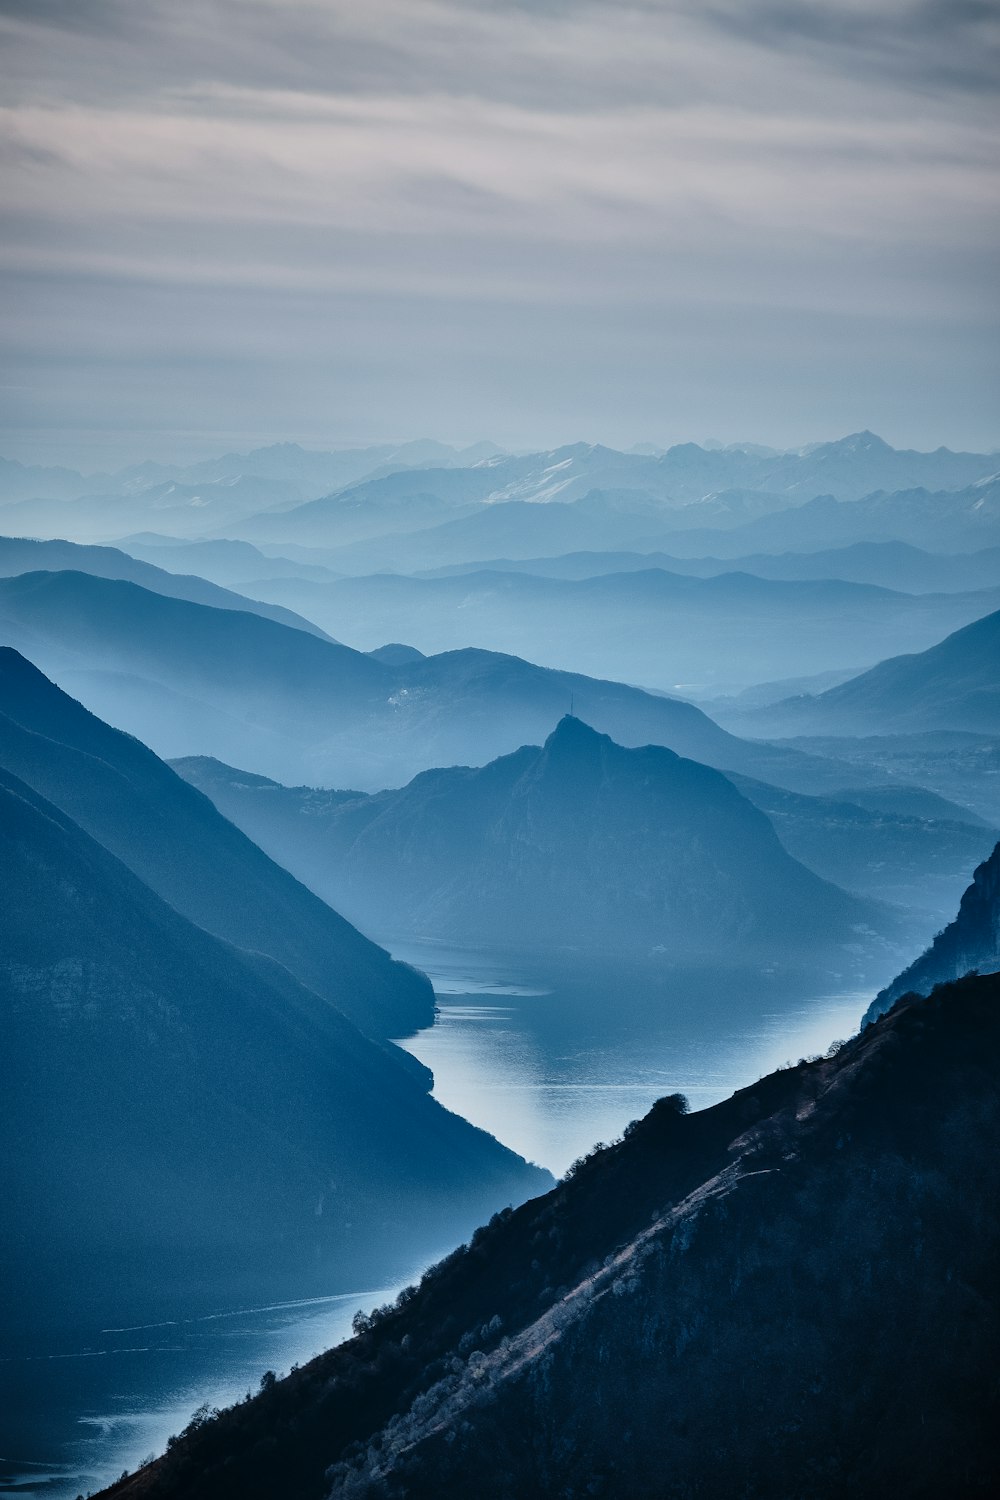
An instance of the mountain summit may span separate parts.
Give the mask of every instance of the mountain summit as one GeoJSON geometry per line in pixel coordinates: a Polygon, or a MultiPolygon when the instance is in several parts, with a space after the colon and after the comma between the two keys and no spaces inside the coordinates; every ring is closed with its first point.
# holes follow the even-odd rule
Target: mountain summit
{"type": "Polygon", "coordinates": [[[400,790],[332,802],[326,793],[265,800],[241,790],[238,772],[229,780],[197,760],[178,762],[176,767],[337,907],[380,934],[420,934],[511,949],[525,946],[638,955],[659,952],[679,960],[709,954],[715,962],[813,943],[844,943],[874,915],[874,908],[821,880],[786,854],[767,818],[719,772],[657,745],[628,750],[573,715],[564,716],[542,746],[526,746],[481,768],[458,767],[426,771],[400,790]],[[287,807],[285,823],[273,810],[287,807]]]}

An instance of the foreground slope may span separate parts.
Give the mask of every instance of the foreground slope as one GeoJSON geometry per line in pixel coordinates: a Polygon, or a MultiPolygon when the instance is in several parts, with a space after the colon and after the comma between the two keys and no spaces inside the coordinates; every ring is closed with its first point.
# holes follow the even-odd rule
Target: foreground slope
{"type": "Polygon", "coordinates": [[[875,998],[864,1017],[869,1023],[886,1012],[899,997],[909,992],[927,994],[938,984],[946,983],[971,971],[991,973],[1000,969],[1000,843],[988,858],[975,869],[972,882],[962,897],[957,916],[936,937],[928,949],[875,998]]]}
{"type": "Polygon", "coordinates": [[[174,1316],[248,1297],[304,1296],[352,1277],[395,1272],[448,1241],[490,1208],[542,1189],[547,1177],[431,1100],[419,1081],[277,963],[223,944],[175,912],[82,829],[16,778],[0,771],[0,855],[5,878],[0,944],[0,1028],[5,1074],[0,1110],[5,1145],[2,1185],[7,1230],[2,1253],[5,1335],[33,1336],[95,1318],[174,1316]]]}
{"type": "Polygon", "coordinates": [[[352,1341],[314,1361],[268,1392],[182,1437],[165,1459],[114,1488],[113,1494],[154,1500],[286,1496],[291,1500],[411,1500],[601,1495],[610,1500],[697,1500],[736,1495],[758,1500],[898,1494],[919,1497],[986,1495],[997,1477],[995,1347],[1000,1328],[995,1271],[998,1244],[1000,980],[971,978],[907,1001],[832,1056],[775,1073],[713,1108],[688,1117],[664,1099],[621,1142],[595,1154],[551,1194],[493,1222],[352,1341]]]}
{"type": "MultiPolygon", "coordinates": [[[[349,800],[321,793],[306,806],[287,795],[250,794],[249,808],[264,806],[261,837],[320,893],[375,931],[480,943],[507,949],[594,950],[741,961],[750,953],[774,957],[789,949],[859,941],[866,926],[879,920],[876,908],[827,884],[785,853],[769,822],[721,773],[654,745],[627,750],[575,717],[565,716],[542,747],[527,746],[480,769],[461,767],[426,772],[402,789],[349,800]]],[[[205,775],[198,762],[177,767],[196,781],[205,775]]],[[[224,803],[239,822],[238,791],[224,803]]],[[[214,792],[210,766],[204,790],[214,792]]]]}
{"type": "Polygon", "coordinates": [[[141,743],[102,722],[65,694],[17,652],[0,647],[0,765],[30,785],[106,846],[154,891],[192,921],[241,948],[262,952],[286,967],[303,983],[331,1001],[369,1035],[386,1038],[430,1024],[434,1002],[429,982],[408,967],[395,962],[267,856],[141,743]]]}

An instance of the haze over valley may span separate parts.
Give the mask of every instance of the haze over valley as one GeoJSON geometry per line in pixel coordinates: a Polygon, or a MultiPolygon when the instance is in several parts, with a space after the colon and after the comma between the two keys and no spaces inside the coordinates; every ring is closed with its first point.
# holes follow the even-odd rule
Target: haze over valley
{"type": "Polygon", "coordinates": [[[1000,403],[997,399],[1000,9],[927,0],[656,0],[161,0],[10,3],[1,5],[0,173],[5,209],[0,326],[0,1500],[979,1500],[998,1491],[1000,1009],[1000,403]]]}

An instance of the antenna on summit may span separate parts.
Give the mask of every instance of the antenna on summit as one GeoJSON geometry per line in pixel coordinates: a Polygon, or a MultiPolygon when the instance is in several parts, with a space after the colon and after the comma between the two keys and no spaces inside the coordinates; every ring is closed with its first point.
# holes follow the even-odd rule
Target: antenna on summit
{"type": "Polygon", "coordinates": [[[570,716],[575,717],[574,713],[575,695],[571,693],[570,716]]]}

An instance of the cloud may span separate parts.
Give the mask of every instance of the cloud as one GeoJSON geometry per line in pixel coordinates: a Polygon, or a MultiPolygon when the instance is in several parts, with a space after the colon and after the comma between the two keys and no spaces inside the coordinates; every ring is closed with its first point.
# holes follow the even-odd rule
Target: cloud
{"type": "MultiPolygon", "coordinates": [[[[986,84],[996,53],[999,6],[970,0],[798,0],[648,0],[531,0],[148,0],[140,7],[117,0],[0,0],[7,78],[0,120],[0,169],[7,219],[0,269],[26,313],[7,329],[11,369],[57,344],[48,308],[62,308],[78,355],[100,366],[109,345],[108,309],[128,305],[151,359],[185,329],[199,361],[231,372],[231,349],[253,350],[256,390],[272,367],[284,391],[288,379],[278,306],[311,307],[317,328],[338,308],[342,370],[377,364],[394,435],[410,429],[399,406],[421,344],[438,346],[442,320],[451,325],[440,400],[478,435],[492,406],[467,376],[483,359],[473,340],[500,317],[534,350],[540,307],[573,355],[561,375],[568,393],[581,392],[581,431],[597,414],[576,338],[581,320],[602,324],[601,355],[629,368],[619,425],[638,381],[659,379],[662,363],[636,335],[636,316],[663,331],[698,317],[706,346],[751,380],[762,337],[788,353],[786,319],[883,318],[933,341],[943,320],[969,331],[968,373],[954,384],[956,413],[983,369],[980,341],[997,322],[993,259],[998,217],[997,115],[986,84]],[[203,309],[202,290],[239,292],[209,320],[178,316],[186,291],[190,309],[203,309]],[[254,340],[239,323],[256,299],[261,311],[254,340]],[[342,314],[352,296],[371,310],[369,322],[342,314]],[[370,338],[389,339],[373,362],[370,338]]],[[[804,407],[803,371],[823,354],[803,347],[785,393],[776,380],[773,401],[804,407]]],[[[865,357],[883,362],[885,380],[913,379],[887,360],[873,334],[865,357]]],[[[724,431],[740,412],[705,413],[705,429],[724,431]]],[[[350,384],[332,362],[326,375],[332,401],[350,384]]]]}

